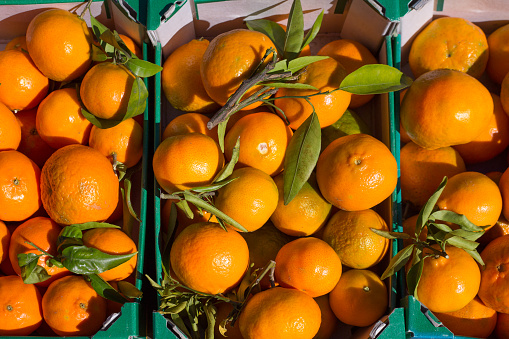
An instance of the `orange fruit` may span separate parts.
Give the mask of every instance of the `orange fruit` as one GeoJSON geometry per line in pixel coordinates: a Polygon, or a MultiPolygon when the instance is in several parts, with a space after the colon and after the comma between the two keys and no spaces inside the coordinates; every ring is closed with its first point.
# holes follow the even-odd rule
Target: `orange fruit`
{"type": "Polygon", "coordinates": [[[17,50],[7,50],[5,51],[0,51],[0,82],[2,85],[0,88],[0,101],[4,104],[11,110],[21,110],[33,108],[38,105],[48,92],[49,86],[49,79],[43,75],[35,65],[29,55],[25,52],[17,50]]]}
{"type": "Polygon", "coordinates": [[[162,135],[161,140],[163,140],[170,136],[186,134],[191,133],[199,133],[204,134],[210,137],[219,144],[217,126],[210,130],[207,128],[207,124],[210,118],[203,114],[197,113],[185,113],[180,115],[179,115],[170,121],[168,125],[165,128],[162,135]]]}
{"type": "Polygon", "coordinates": [[[380,230],[389,231],[387,224],[378,213],[370,209],[359,211],[346,211],[340,210],[333,214],[324,229],[322,239],[330,245],[334,249],[344,265],[352,268],[363,269],[368,268],[376,264],[382,260],[390,246],[389,240],[371,231],[370,228],[374,228],[380,230]]]}
{"type": "Polygon", "coordinates": [[[143,53],[141,48],[133,39],[126,35],[122,34],[118,34],[122,41],[130,51],[136,55],[139,59],[143,59],[143,53]]]}
{"type": "Polygon", "coordinates": [[[329,294],[318,297],[314,299],[319,306],[321,311],[321,323],[320,328],[317,334],[312,339],[328,339],[332,338],[334,333],[339,325],[339,321],[333,312],[330,306],[329,299],[329,294]]]}
{"type": "Polygon", "coordinates": [[[169,193],[209,184],[224,165],[224,157],[218,144],[211,137],[198,133],[192,133],[188,134],[171,136],[165,139],[159,144],[154,154],[152,163],[155,177],[160,186],[169,193]]]}
{"type": "MultiPolygon", "coordinates": [[[[411,141],[411,140],[403,126],[401,120],[400,121],[400,130],[399,128],[400,136],[400,140],[402,145],[407,143],[411,141]]],[[[400,100],[400,106],[406,92],[407,92],[407,88],[400,92],[399,98],[400,100]]]]}
{"type": "MultiPolygon", "coordinates": [[[[416,292],[419,301],[427,307],[431,312],[451,312],[456,311],[464,307],[473,300],[479,290],[479,286],[481,282],[481,273],[479,267],[476,262],[465,250],[452,246],[446,245],[445,250],[449,258],[437,255],[431,256],[425,258],[421,277],[416,292]]],[[[425,254],[430,254],[431,250],[424,249],[425,254]]],[[[435,249],[440,250],[439,245],[432,245],[435,249]]]]}
{"type": "MultiPolygon", "coordinates": [[[[287,235],[281,232],[269,221],[257,230],[252,232],[244,232],[240,233],[247,243],[249,250],[250,264],[254,264],[252,270],[261,269],[267,265],[271,261],[269,260],[275,261],[277,255],[280,249],[286,244],[291,241],[291,238],[287,235]]],[[[260,282],[261,289],[266,289],[270,288],[269,274],[266,274],[260,282]]]]}
{"type": "Polygon", "coordinates": [[[0,320],[0,336],[28,336],[40,326],[42,322],[41,295],[36,286],[29,284],[25,284],[19,276],[2,276],[0,279],[0,320]]]}
{"type": "Polygon", "coordinates": [[[92,61],[92,36],[86,24],[86,22],[74,14],[62,9],[49,9],[36,15],[29,23],[26,34],[26,40],[29,53],[37,67],[46,76],[52,80],[62,82],[68,82],[84,74],[88,69],[92,61]]]}
{"type": "Polygon", "coordinates": [[[8,109],[5,105],[0,102],[0,151],[9,150],[16,150],[19,146],[21,139],[21,129],[14,113],[8,109]]]}
{"type": "Polygon", "coordinates": [[[236,168],[248,166],[260,169],[269,175],[274,176],[282,171],[287,146],[293,134],[290,128],[285,124],[283,120],[273,113],[263,112],[259,112],[246,115],[239,120],[235,124],[225,136],[225,156],[229,161],[231,159],[236,142],[240,137],[240,144],[239,157],[236,168]]]}
{"type": "Polygon", "coordinates": [[[85,75],[80,86],[80,97],[87,110],[96,117],[104,119],[122,120],[127,112],[128,103],[135,77],[125,66],[108,62],[103,62],[92,67],[85,75]]]}
{"type": "Polygon", "coordinates": [[[488,61],[489,54],[487,38],[483,31],[476,25],[466,19],[454,17],[443,17],[431,21],[416,37],[411,45],[408,60],[412,72],[416,78],[429,71],[446,68],[463,72],[477,78],[481,76],[485,69],[488,61]]]}
{"type": "Polygon", "coordinates": [[[113,155],[115,154],[117,161],[122,163],[128,168],[132,167],[138,163],[142,157],[143,153],[143,129],[141,125],[133,119],[129,118],[110,128],[102,129],[96,126],[92,126],[89,138],[89,146],[98,150],[113,163],[113,155]]]}
{"type": "Polygon", "coordinates": [[[331,58],[327,58],[313,63],[306,67],[306,68],[300,76],[298,82],[316,87],[319,90],[309,90],[281,88],[276,94],[276,99],[273,103],[283,111],[290,123],[290,127],[295,130],[310,116],[313,111],[313,107],[318,116],[320,127],[323,128],[331,125],[341,117],[349,106],[351,99],[351,93],[340,90],[327,94],[316,95],[308,98],[309,102],[303,98],[279,98],[286,96],[306,96],[337,89],[347,74],[345,68],[337,61],[331,58]]]}
{"type": "Polygon", "coordinates": [[[266,173],[258,169],[251,167],[245,167],[234,170],[229,179],[236,178],[235,180],[217,190],[214,203],[216,207],[224,213],[232,218],[250,232],[259,229],[267,222],[275,210],[278,202],[278,189],[272,178],[266,173]]]}
{"type": "Polygon", "coordinates": [[[461,309],[453,312],[443,313],[439,313],[435,312],[434,314],[455,336],[464,336],[480,338],[488,338],[494,330],[497,322],[497,312],[489,307],[485,306],[477,295],[471,302],[461,309]]]}
{"type": "Polygon", "coordinates": [[[458,151],[449,146],[431,150],[421,147],[410,141],[401,148],[400,153],[400,179],[402,200],[410,202],[417,208],[422,207],[428,200],[438,187],[444,176],[450,178],[457,174],[466,171],[465,163],[458,151]]]}
{"type": "Polygon", "coordinates": [[[75,88],[64,88],[52,92],[42,101],[37,110],[36,121],[37,132],[46,143],[53,148],[57,149],[67,145],[76,144],[87,145],[92,124],[81,114],[81,107],[77,92],[75,88]]]}
{"type": "Polygon", "coordinates": [[[500,96],[502,106],[505,112],[508,114],[509,110],[509,76],[506,75],[503,80],[501,85],[500,96]]]}
{"type": "Polygon", "coordinates": [[[170,260],[171,266],[180,282],[189,287],[200,292],[214,294],[226,292],[240,283],[247,269],[249,262],[249,251],[246,242],[239,233],[234,231],[230,227],[226,232],[216,223],[196,223],[185,228],[174,241],[170,253],[170,260]]]}
{"type": "MultiPolygon", "coordinates": [[[[113,255],[130,254],[137,251],[136,243],[125,233],[122,230],[113,228],[97,228],[88,230],[83,235],[83,244],[86,246],[98,249],[105,253],[113,255]]],[[[97,274],[107,281],[119,281],[125,279],[130,276],[135,269],[137,261],[137,254],[124,263],[118,266],[99,274],[97,274]]]]}
{"type": "Polygon", "coordinates": [[[473,140],[485,130],[493,114],[493,100],[490,93],[483,84],[473,77],[460,71],[445,69],[438,69],[424,74],[415,80],[406,92],[401,105],[400,119],[403,126],[412,141],[424,148],[433,149],[467,143],[473,140]]]}
{"type": "Polygon", "coordinates": [[[506,43],[509,38],[509,25],[506,24],[493,31],[487,38],[489,50],[489,57],[487,63],[486,71],[490,78],[492,80],[496,83],[501,84],[504,77],[509,71],[509,64],[508,60],[509,54],[509,45],[506,43]]]}
{"type": "Polygon", "coordinates": [[[88,336],[97,332],[101,327],[106,318],[106,300],[98,295],[88,282],[81,276],[71,275],[59,279],[55,281],[49,286],[42,299],[42,307],[44,319],[54,332],[60,336],[88,336]]]}
{"type": "Polygon", "coordinates": [[[503,172],[497,171],[494,171],[486,173],[486,177],[487,176],[492,180],[498,185],[503,174],[503,172]]]}
{"type": "Polygon", "coordinates": [[[354,134],[335,139],[320,155],[316,167],[316,175],[319,188],[325,199],[338,208],[351,211],[372,208],[390,196],[395,188],[397,181],[397,162],[385,144],[371,136],[366,134],[354,134]]]}
{"type": "Polygon", "coordinates": [[[324,199],[319,190],[316,180],[316,176],[313,172],[310,177],[297,194],[286,206],[284,203],[284,191],[283,187],[284,181],[283,173],[275,177],[274,180],[277,186],[279,194],[278,203],[276,209],[270,218],[273,223],[280,231],[292,236],[307,236],[316,232],[324,226],[330,215],[332,205],[324,199]]]}
{"type": "Polygon", "coordinates": [[[500,179],[498,186],[499,186],[503,201],[503,208],[502,212],[504,217],[508,220],[509,214],[509,170],[506,169],[500,179]]]}
{"type": "MultiPolygon", "coordinates": [[[[417,214],[405,219],[402,223],[403,233],[405,233],[413,237],[415,237],[415,230],[418,217],[418,214],[417,214]]],[[[426,241],[427,235],[427,227],[424,227],[421,232],[419,238],[422,241],[426,241]]],[[[413,240],[407,239],[403,239],[403,244],[405,247],[411,244],[413,240]]]]}
{"type": "Polygon", "coordinates": [[[478,226],[493,226],[497,221],[502,211],[502,196],[498,187],[495,183],[484,174],[477,172],[468,171],[460,173],[450,178],[437,202],[437,206],[442,210],[449,210],[464,215],[473,223],[478,226]]]}
{"type": "Polygon", "coordinates": [[[384,283],[379,276],[368,270],[353,269],[348,271],[344,272],[338,283],[329,295],[329,301],[331,308],[338,319],[345,324],[361,327],[368,326],[375,322],[387,311],[388,303],[388,292],[384,283]]]}
{"type": "Polygon", "coordinates": [[[0,210],[0,220],[7,221],[21,221],[26,219],[36,212],[41,207],[41,197],[39,188],[41,171],[37,165],[25,155],[17,151],[2,151],[0,154],[0,206],[3,206],[0,210]]]}
{"type": "Polygon", "coordinates": [[[44,141],[39,134],[36,127],[36,123],[37,107],[29,110],[20,111],[15,114],[21,128],[21,141],[17,150],[24,154],[36,163],[39,167],[43,166],[45,162],[55,150],[44,141]]]}
{"type": "MultiPolygon", "coordinates": [[[[258,32],[245,29],[234,29],[218,35],[211,40],[204,53],[200,68],[200,73],[204,88],[210,97],[221,106],[225,104],[230,96],[236,91],[243,81],[250,77],[260,63],[267,50],[272,47],[275,51],[275,46],[265,34],[258,32]]],[[[258,91],[260,87],[255,85],[245,93],[243,97],[244,99],[258,91]]],[[[257,102],[244,108],[251,109],[259,106],[262,102],[257,102]]],[[[271,59],[270,55],[265,62],[266,64],[271,59]]]]}
{"type": "Polygon", "coordinates": [[[90,147],[81,145],[69,145],[56,150],[46,162],[42,169],[40,182],[42,203],[49,216],[59,224],[66,225],[95,221],[104,221],[111,215],[117,206],[119,186],[118,179],[113,171],[111,163],[98,151],[90,147]]]}
{"type": "Polygon", "coordinates": [[[0,221],[0,262],[2,262],[8,258],[8,252],[11,235],[11,234],[4,222],[0,221]]]}
{"type": "Polygon", "coordinates": [[[508,291],[509,281],[508,277],[505,273],[508,261],[509,235],[503,235],[490,242],[481,252],[481,257],[486,265],[481,273],[481,282],[478,294],[484,304],[498,312],[505,313],[509,313],[509,295],[508,291]]]}
{"type": "Polygon", "coordinates": [[[477,241],[484,245],[486,245],[494,239],[504,235],[509,234],[509,223],[503,215],[501,215],[498,220],[493,227],[492,227],[481,236],[477,241]]]}
{"type": "MultiPolygon", "coordinates": [[[[175,237],[186,227],[194,223],[203,222],[217,222],[217,218],[212,214],[202,209],[198,209],[194,204],[189,203],[188,205],[193,214],[193,218],[191,220],[180,208],[176,207],[177,211],[177,220],[178,224],[175,231],[175,237]]],[[[164,201],[161,211],[161,227],[164,233],[167,233],[167,229],[169,225],[170,216],[171,210],[171,206],[178,201],[175,199],[169,199],[164,201]]]]}
{"type": "Polygon", "coordinates": [[[508,339],[509,337],[509,314],[505,313],[498,313],[496,327],[494,332],[496,336],[497,339],[508,339]]]}
{"type": "Polygon", "coordinates": [[[161,73],[161,85],[166,98],[174,108],[186,112],[210,113],[219,109],[219,105],[211,99],[204,87],[200,73],[200,69],[203,56],[206,50],[209,45],[209,41],[205,39],[194,39],[174,50],[168,57],[163,64],[163,69],[161,73]]]}
{"type": "MultiPolygon", "coordinates": [[[[351,39],[339,39],[330,42],[325,45],[318,51],[317,55],[325,55],[335,59],[344,66],[348,74],[349,74],[365,65],[378,63],[378,61],[368,48],[359,42],[351,39]]],[[[351,100],[349,107],[354,108],[360,107],[370,101],[375,95],[357,95],[353,94],[351,100]]]]}
{"type": "Polygon", "coordinates": [[[319,331],[321,320],[321,313],[320,308],[313,298],[299,290],[280,287],[275,287],[256,294],[248,300],[243,311],[240,316],[239,321],[239,325],[241,333],[245,339],[262,338],[312,338],[319,331]]]}
{"type": "Polygon", "coordinates": [[[324,295],[332,291],[340,279],[342,271],[342,264],[340,259],[332,247],[324,241],[313,237],[306,237],[294,240],[284,245],[279,251],[276,257],[275,277],[280,286],[290,288],[294,288],[302,291],[314,298],[324,295]]]}
{"type": "MultiPolygon", "coordinates": [[[[46,252],[54,256],[57,256],[57,240],[62,228],[49,218],[43,217],[34,217],[26,221],[17,227],[12,234],[9,247],[9,259],[16,274],[20,275],[21,271],[18,262],[18,254],[25,253],[30,253],[41,254],[41,252],[31,245],[24,242],[27,241],[33,243],[46,252]]],[[[45,263],[50,259],[46,255],[39,258],[38,264],[44,267],[52,277],[44,281],[36,284],[39,286],[47,286],[55,280],[70,273],[67,269],[54,266],[50,267],[45,263]]]]}
{"type": "Polygon", "coordinates": [[[5,47],[4,51],[5,50],[11,50],[13,49],[21,51],[23,50],[28,51],[26,40],[26,36],[24,35],[20,36],[18,36],[9,41],[5,47]]]}
{"type": "Polygon", "coordinates": [[[454,147],[460,154],[465,162],[465,163],[470,164],[478,163],[490,160],[503,152],[509,145],[509,117],[503,110],[499,96],[492,93],[494,104],[494,114],[490,117],[490,122],[485,130],[472,141],[466,144],[456,145],[454,147]]]}

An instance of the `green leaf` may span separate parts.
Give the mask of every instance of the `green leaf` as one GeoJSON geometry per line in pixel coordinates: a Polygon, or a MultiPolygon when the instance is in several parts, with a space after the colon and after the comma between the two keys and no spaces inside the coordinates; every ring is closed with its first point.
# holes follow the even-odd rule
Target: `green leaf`
{"type": "Polygon", "coordinates": [[[218,209],[214,206],[197,197],[193,195],[188,193],[184,193],[184,197],[188,202],[192,203],[196,206],[214,215],[219,219],[221,219],[231,226],[236,228],[243,232],[247,232],[247,230],[240,224],[232,218],[227,215],[218,209]]]}
{"type": "Polygon", "coordinates": [[[302,46],[304,37],[304,19],[300,0],[294,0],[290,11],[288,20],[287,25],[284,45],[283,49],[284,51],[283,55],[283,59],[293,60],[293,59],[297,58],[301,51],[302,46]]]}
{"type": "Polygon", "coordinates": [[[290,60],[292,61],[283,60],[276,63],[275,68],[268,72],[268,74],[277,73],[282,71],[285,72],[289,71],[294,74],[305,67],[315,62],[329,58],[329,56],[305,56],[290,60]]]}
{"type": "Polygon", "coordinates": [[[141,291],[132,284],[124,280],[122,280],[117,282],[119,292],[128,298],[141,298],[143,295],[142,291],[141,291]]]}
{"type": "Polygon", "coordinates": [[[264,86],[276,88],[284,88],[301,89],[314,90],[318,90],[317,88],[311,85],[302,83],[279,82],[278,82],[276,83],[263,83],[264,86]]]}
{"type": "Polygon", "coordinates": [[[473,232],[461,229],[455,229],[450,233],[456,236],[459,236],[465,239],[469,240],[474,241],[480,238],[484,233],[485,232],[473,232]]]}
{"type": "Polygon", "coordinates": [[[418,217],[416,224],[416,234],[419,235],[435,208],[435,206],[441,194],[447,183],[447,178],[445,175],[443,179],[439,185],[437,189],[428,200],[421,210],[418,217]]]}
{"type": "Polygon", "coordinates": [[[183,211],[188,219],[194,219],[194,215],[189,206],[186,200],[181,200],[177,202],[176,205],[179,209],[183,211]]]}
{"type": "Polygon", "coordinates": [[[51,258],[47,260],[47,265],[50,267],[55,266],[59,268],[64,268],[63,264],[59,261],[53,258],[51,258]]]}
{"type": "Polygon", "coordinates": [[[47,272],[45,268],[39,265],[38,264],[38,260],[43,254],[38,255],[34,253],[21,253],[17,255],[18,261],[21,271],[21,278],[25,284],[32,284],[41,282],[46,280],[51,277],[47,272]]]}
{"type": "Polygon", "coordinates": [[[220,182],[224,180],[229,177],[232,173],[238,160],[240,151],[240,136],[239,136],[233,149],[231,159],[222,169],[217,175],[213,182],[214,183],[220,182]]]}
{"type": "Polygon", "coordinates": [[[87,223],[75,224],[69,225],[78,228],[82,231],[98,228],[115,228],[120,229],[121,227],[110,223],[102,222],[85,222],[87,223]]]}
{"type": "Polygon", "coordinates": [[[284,49],[283,43],[285,39],[286,32],[280,25],[273,21],[265,19],[258,19],[256,20],[249,20],[245,21],[246,25],[250,30],[260,32],[268,36],[275,46],[279,55],[283,55],[284,49]]]}
{"type": "Polygon", "coordinates": [[[102,273],[103,272],[118,266],[131,258],[137,254],[137,252],[129,254],[119,255],[111,255],[103,252],[97,249],[84,246],[71,246],[73,247],[68,247],[63,250],[61,256],[61,261],[66,268],[73,273],[85,275],[102,273]]]}
{"type": "Polygon", "coordinates": [[[106,31],[102,32],[102,33],[99,38],[99,39],[111,45],[124,54],[130,58],[132,57],[132,53],[131,52],[123,42],[119,36],[117,32],[107,29],[106,31]]]}
{"type": "Polygon", "coordinates": [[[400,251],[393,257],[392,257],[388,266],[386,270],[382,273],[381,279],[384,280],[397,272],[404,267],[411,257],[414,248],[414,244],[412,244],[407,246],[400,251]]]}
{"type": "Polygon", "coordinates": [[[321,25],[323,19],[324,11],[322,10],[315,21],[313,25],[304,38],[304,40],[301,47],[301,50],[311,42],[316,36],[319,32],[321,25]]]}
{"type": "Polygon", "coordinates": [[[438,222],[439,223],[429,223],[428,225],[428,229],[432,228],[431,227],[431,226],[436,228],[444,232],[452,232],[452,229],[446,224],[438,222]]]}
{"type": "Polygon", "coordinates": [[[102,62],[107,60],[108,59],[108,55],[102,50],[98,47],[96,45],[92,44],[92,60],[98,62],[102,62]]]}
{"type": "Polygon", "coordinates": [[[405,233],[399,232],[395,232],[385,231],[373,228],[370,228],[370,230],[378,235],[379,235],[388,239],[411,239],[411,236],[405,233]]]}
{"type": "Polygon", "coordinates": [[[424,262],[425,261],[421,259],[411,267],[407,274],[406,281],[407,279],[407,286],[409,294],[412,295],[418,300],[417,289],[422,273],[424,262]]]}
{"type": "Polygon", "coordinates": [[[131,200],[131,195],[132,187],[131,176],[140,168],[139,164],[134,167],[129,168],[123,181],[124,188],[125,192],[124,193],[123,198],[125,202],[125,206],[127,207],[130,215],[137,221],[141,223],[141,219],[140,218],[134,210],[131,200]]]}
{"type": "Polygon", "coordinates": [[[91,25],[92,30],[97,39],[100,39],[101,35],[105,32],[109,30],[107,27],[100,22],[92,15],[90,15],[91,25]]]}
{"type": "Polygon", "coordinates": [[[476,225],[470,221],[468,219],[465,215],[456,213],[452,211],[444,210],[438,210],[431,214],[431,218],[432,217],[438,220],[449,222],[459,225],[462,229],[473,232],[482,232],[483,228],[476,225]]]}
{"type": "Polygon", "coordinates": [[[309,178],[318,160],[321,144],[321,130],[317,115],[314,111],[302,124],[295,132],[292,137],[287,148],[284,163],[284,168],[283,177],[284,183],[283,187],[284,193],[284,204],[287,205],[298,193],[304,184],[309,178]]]}
{"type": "Polygon", "coordinates": [[[206,186],[191,188],[192,191],[198,193],[204,193],[213,192],[237,179],[238,178],[229,178],[231,179],[226,179],[222,181],[213,183],[206,186]]]}
{"type": "Polygon", "coordinates": [[[458,236],[453,235],[449,233],[445,240],[446,242],[447,243],[456,247],[466,250],[475,250],[478,246],[480,244],[474,241],[468,240],[458,236]]]}
{"type": "Polygon", "coordinates": [[[477,250],[471,250],[465,249],[465,251],[471,255],[482,267],[485,267],[485,264],[481,256],[480,255],[477,250]]]}
{"type": "Polygon", "coordinates": [[[90,274],[86,276],[89,280],[93,289],[101,296],[109,300],[123,304],[129,300],[123,296],[116,290],[106,281],[96,274],[90,274]]]}
{"type": "Polygon", "coordinates": [[[362,133],[371,135],[371,131],[370,128],[364,120],[357,114],[353,110],[347,109],[343,115],[333,124],[329,126],[325,127],[321,129],[321,152],[333,141],[343,136],[362,133]]]}
{"type": "Polygon", "coordinates": [[[217,128],[218,135],[218,139],[220,148],[223,153],[224,153],[224,142],[226,131],[226,129],[229,117],[228,118],[221,122],[217,125],[218,129],[217,128]]]}
{"type": "Polygon", "coordinates": [[[214,339],[214,331],[216,320],[216,315],[217,311],[213,305],[209,302],[207,302],[203,305],[203,309],[207,320],[207,327],[205,331],[205,339],[214,339]]]}
{"type": "Polygon", "coordinates": [[[57,239],[57,252],[60,253],[66,248],[70,246],[79,246],[83,245],[82,237],[83,235],[82,231],[79,227],[72,225],[63,228],[60,233],[57,239]]]}
{"type": "Polygon", "coordinates": [[[139,77],[150,77],[162,71],[162,67],[158,65],[152,63],[148,61],[133,58],[128,60],[125,65],[132,73],[139,77]]]}
{"type": "Polygon", "coordinates": [[[136,77],[133,83],[128,103],[128,107],[124,120],[144,113],[146,107],[146,103],[148,96],[148,92],[146,86],[144,82],[140,77],[136,77]]]}
{"type": "Polygon", "coordinates": [[[94,125],[102,129],[105,129],[113,127],[119,124],[122,120],[107,119],[99,118],[95,116],[83,107],[82,106],[81,111],[82,115],[90,122],[94,125]]]}
{"type": "Polygon", "coordinates": [[[341,83],[339,89],[355,94],[377,94],[391,92],[400,90],[410,86],[412,82],[412,79],[397,69],[391,66],[380,64],[369,64],[361,67],[346,76],[341,83]]]}

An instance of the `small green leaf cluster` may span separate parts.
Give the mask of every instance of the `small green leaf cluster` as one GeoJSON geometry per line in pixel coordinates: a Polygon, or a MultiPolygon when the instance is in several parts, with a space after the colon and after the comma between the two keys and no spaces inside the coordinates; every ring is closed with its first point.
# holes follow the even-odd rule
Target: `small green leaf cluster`
{"type": "Polygon", "coordinates": [[[84,231],[94,228],[119,228],[118,226],[106,223],[94,222],[70,225],[63,228],[58,237],[57,242],[57,255],[54,256],[43,250],[33,243],[26,242],[40,251],[40,254],[32,253],[22,253],[18,254],[18,262],[21,269],[21,276],[24,282],[28,284],[43,282],[51,277],[48,273],[46,269],[38,264],[39,258],[44,255],[49,256],[48,265],[54,265],[60,268],[66,268],[72,273],[84,276],[86,280],[90,281],[93,288],[100,295],[108,299],[121,303],[129,301],[127,298],[137,298],[141,297],[141,292],[129,283],[123,281],[122,285],[121,293],[116,290],[107,282],[102,279],[98,274],[118,266],[133,257],[138,252],[122,255],[113,255],[105,253],[97,249],[85,246],[82,239],[84,231]]]}
{"type": "Polygon", "coordinates": [[[387,268],[382,275],[382,279],[392,276],[406,265],[411,260],[409,269],[406,276],[408,293],[417,297],[416,292],[422,272],[425,259],[429,257],[436,257],[441,256],[448,258],[446,251],[446,245],[450,245],[463,249],[468,253],[480,264],[484,267],[484,263],[476,248],[480,244],[475,241],[484,234],[484,229],[489,226],[477,226],[467,219],[465,215],[458,214],[452,211],[438,209],[436,204],[447,183],[447,177],[444,177],[440,185],[421,210],[416,222],[415,233],[413,236],[404,233],[388,232],[372,229],[373,232],[390,239],[399,239],[412,240],[412,243],[401,250],[392,258],[387,268]],[[427,238],[424,240],[420,240],[420,236],[424,229],[427,229],[427,238]],[[453,230],[447,223],[456,224],[459,228],[453,230]],[[431,246],[438,243],[440,249],[431,246]]]}
{"type": "Polygon", "coordinates": [[[128,119],[141,114],[145,111],[148,92],[146,85],[142,78],[150,77],[162,71],[162,67],[147,61],[139,59],[136,55],[129,50],[116,31],[112,31],[102,24],[94,17],[90,14],[92,30],[96,39],[98,40],[99,46],[92,44],[92,48],[93,52],[92,59],[98,62],[102,62],[106,61],[125,66],[126,69],[134,75],[135,79],[132,86],[130,94],[126,113],[123,118],[118,120],[97,118],[84,107],[82,107],[82,113],[91,123],[100,128],[109,128],[115,126],[124,120],[128,119]]]}

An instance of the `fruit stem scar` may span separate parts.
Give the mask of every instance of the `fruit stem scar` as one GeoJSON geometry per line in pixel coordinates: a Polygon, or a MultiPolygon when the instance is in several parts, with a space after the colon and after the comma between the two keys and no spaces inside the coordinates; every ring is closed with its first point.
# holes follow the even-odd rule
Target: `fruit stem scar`
{"type": "Polygon", "coordinates": [[[500,264],[496,266],[496,268],[499,272],[503,272],[505,271],[505,267],[501,264],[500,264]]]}
{"type": "Polygon", "coordinates": [[[364,286],[363,289],[365,292],[369,292],[370,290],[369,286],[364,286]]]}
{"type": "Polygon", "coordinates": [[[356,159],[354,162],[355,165],[360,165],[362,161],[360,159],[356,159]]]}
{"type": "Polygon", "coordinates": [[[87,308],[85,303],[80,303],[79,305],[81,309],[87,310],[85,309],[87,308]]]}
{"type": "Polygon", "coordinates": [[[6,311],[12,311],[13,309],[12,305],[7,305],[6,309],[8,310],[6,311]]]}
{"type": "Polygon", "coordinates": [[[14,178],[13,183],[15,184],[13,185],[17,185],[16,186],[20,184],[20,182],[18,178],[14,178]]]}

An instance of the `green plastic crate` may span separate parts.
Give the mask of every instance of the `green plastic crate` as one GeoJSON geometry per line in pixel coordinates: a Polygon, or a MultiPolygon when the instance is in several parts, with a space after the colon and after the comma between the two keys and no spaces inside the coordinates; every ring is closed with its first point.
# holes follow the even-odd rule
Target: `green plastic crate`
{"type": "MultiPolygon", "coordinates": [[[[138,260],[134,275],[134,284],[140,291],[144,289],[143,277],[144,271],[146,231],[147,219],[151,214],[147,213],[148,207],[148,193],[152,187],[151,182],[148,178],[152,172],[150,165],[151,161],[151,144],[150,131],[151,123],[147,99],[147,108],[144,113],[143,147],[142,170],[134,176],[131,197],[135,209],[141,221],[134,226],[137,237],[138,260]]],[[[34,10],[38,11],[44,8],[57,8],[71,9],[84,1],[60,0],[53,1],[41,0],[32,1],[17,0],[0,0],[0,47],[16,36],[23,35],[30,19],[34,14],[23,15],[23,13],[34,10]],[[13,16],[16,19],[10,20],[13,16]]],[[[147,328],[146,309],[151,309],[142,298],[123,305],[121,312],[110,316],[99,331],[92,337],[96,338],[139,338],[146,337],[147,328]]],[[[106,20],[111,20],[116,30],[129,35],[142,46],[145,61],[149,51],[148,44],[143,41],[142,33],[146,30],[140,23],[141,21],[135,17],[128,18],[125,14],[125,8],[118,3],[95,1],[91,6],[92,14],[106,20]],[[121,21],[118,26],[115,18],[121,21]]],[[[148,6],[143,2],[130,0],[123,5],[129,3],[133,8],[144,9],[148,6]]],[[[16,338],[60,338],[57,336],[53,337],[31,336],[17,336],[16,338]]],[[[89,337],[74,337],[78,338],[91,338],[89,337]]]]}
{"type": "MultiPolygon", "coordinates": [[[[233,22],[235,16],[243,17],[244,12],[236,14],[231,11],[225,16],[208,21],[210,14],[219,4],[214,1],[195,1],[195,8],[186,0],[178,2],[149,1],[147,13],[147,29],[155,50],[154,63],[161,65],[172,50],[198,36],[202,36],[200,30],[200,23],[215,21],[233,22]]],[[[369,4],[361,0],[356,0],[341,14],[333,14],[334,8],[325,14],[324,23],[328,21],[327,34],[339,32],[330,27],[331,22],[344,20],[342,37],[347,37],[361,41],[377,55],[381,53],[381,58],[389,65],[394,65],[394,55],[397,50],[397,39],[390,33],[394,28],[394,23],[373,10],[369,4]],[[377,34],[366,35],[366,28],[359,33],[355,25],[366,25],[365,20],[374,27],[368,27],[368,32],[378,29],[377,34]],[[352,18],[347,16],[361,15],[361,17],[352,18]],[[368,19],[364,15],[369,14],[368,19]]],[[[383,114],[377,114],[379,126],[384,126],[383,131],[378,131],[377,137],[386,143],[395,156],[399,165],[399,140],[398,131],[395,127],[398,118],[394,109],[395,93],[376,96],[379,107],[384,107],[383,114]]],[[[377,338],[399,338],[405,335],[403,308],[398,308],[401,292],[398,287],[397,278],[392,277],[390,287],[390,308],[392,312],[386,321],[377,326],[377,338]]],[[[153,83],[155,88],[153,100],[154,124],[153,138],[154,152],[160,142],[161,131],[169,120],[166,116],[169,105],[161,90],[161,74],[156,74],[153,83]]],[[[160,284],[163,274],[161,262],[162,258],[161,221],[161,189],[154,179],[154,208],[156,280],[160,284]]],[[[153,338],[185,338],[178,328],[155,310],[152,319],[153,338]]],[[[386,219],[393,230],[401,231],[401,197],[399,183],[392,196],[387,202],[386,219]]],[[[245,1],[231,1],[227,4],[238,10],[245,1]]],[[[257,18],[275,14],[269,10],[265,12],[261,6],[257,18]]],[[[391,250],[392,255],[396,254],[401,245],[394,241],[391,250]]],[[[213,26],[208,32],[216,33],[213,26]]],[[[232,28],[227,23],[224,30],[232,28]]],[[[222,11],[218,9],[218,13],[225,13],[224,6],[222,11]]],[[[313,9],[321,7],[315,3],[313,9]]],[[[248,15],[249,10],[244,10],[248,15]]],[[[159,297],[156,304],[159,305],[159,297]]],[[[258,0],[259,5],[263,2],[258,0]]],[[[237,24],[242,20],[237,20],[237,24]]]]}

